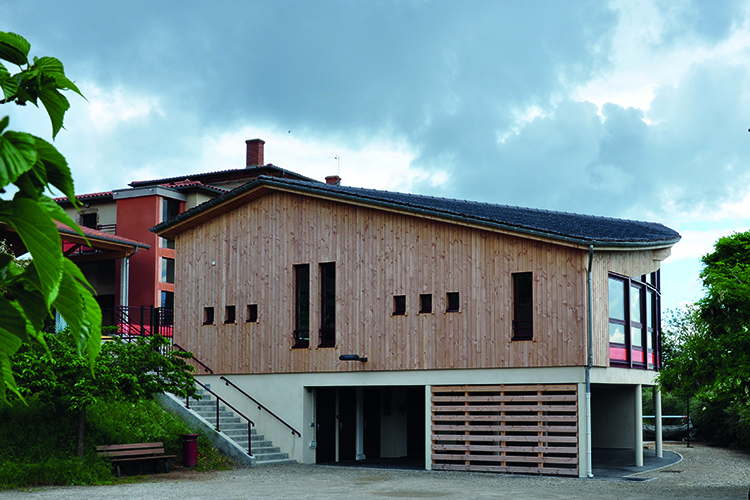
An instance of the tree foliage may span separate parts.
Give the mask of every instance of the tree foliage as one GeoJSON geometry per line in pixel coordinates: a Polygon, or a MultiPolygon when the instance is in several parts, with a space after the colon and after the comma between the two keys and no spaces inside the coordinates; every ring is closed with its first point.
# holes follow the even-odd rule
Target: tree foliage
{"type": "Polygon", "coordinates": [[[726,236],[717,241],[714,251],[701,258],[704,266],[700,276],[705,289],[705,295],[696,305],[694,309],[684,312],[668,325],[666,333],[665,367],[660,374],[660,383],[668,390],[691,396],[696,395],[712,401],[732,402],[746,406],[750,399],[750,231],[726,236]]]}
{"type": "Polygon", "coordinates": [[[93,371],[87,361],[78,355],[70,331],[66,330],[55,334],[44,333],[47,349],[38,343],[24,345],[14,356],[14,370],[20,393],[29,396],[33,395],[42,401],[55,404],[61,411],[77,410],[101,400],[120,400],[135,401],[165,392],[194,397],[196,393],[192,375],[193,367],[185,362],[193,354],[168,350],[168,341],[159,335],[137,337],[130,342],[125,342],[115,335],[112,341],[104,342],[100,353],[93,364],[93,371]]]}
{"type": "MultiPolygon", "coordinates": [[[[87,356],[91,367],[101,346],[101,311],[92,294],[92,290],[77,266],[63,256],[60,238],[55,220],[83,234],[77,224],[45,193],[55,187],[76,205],[73,180],[65,158],[47,141],[27,133],[9,130],[9,116],[0,119],[0,194],[12,185],[17,189],[11,200],[0,199],[0,234],[9,229],[16,233],[31,256],[31,263],[23,268],[14,264],[12,255],[0,254],[0,401],[7,401],[6,389],[20,395],[12,374],[11,357],[25,342],[45,342],[41,332],[44,320],[56,309],[71,328],[78,354],[87,356]]],[[[53,139],[63,127],[64,116],[70,105],[61,91],[69,90],[83,96],[73,82],[66,77],[62,63],[53,57],[29,58],[30,43],[15,33],[0,32],[0,86],[3,98],[0,103],[31,104],[37,106],[41,102],[50,118],[53,139]],[[11,72],[9,68],[17,67],[19,71],[11,72]]]]}

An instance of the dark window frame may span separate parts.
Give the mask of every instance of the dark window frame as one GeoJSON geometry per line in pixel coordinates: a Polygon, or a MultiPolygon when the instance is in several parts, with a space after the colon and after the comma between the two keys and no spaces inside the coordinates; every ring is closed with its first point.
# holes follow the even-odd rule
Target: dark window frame
{"type": "Polygon", "coordinates": [[[295,327],[293,333],[293,348],[309,348],[310,342],[310,264],[301,264],[293,266],[295,286],[295,327]]]}
{"type": "Polygon", "coordinates": [[[256,304],[248,304],[247,307],[247,318],[246,322],[251,323],[259,322],[258,321],[258,305],[256,304]]]}
{"type": "Polygon", "coordinates": [[[97,229],[98,225],[98,212],[90,212],[81,214],[81,226],[94,229],[97,229]],[[92,223],[92,217],[93,219],[93,226],[92,223]]]}
{"type": "Polygon", "coordinates": [[[213,325],[215,320],[214,315],[214,307],[213,307],[208,306],[203,308],[203,315],[204,319],[203,321],[203,325],[213,325]]]}
{"type": "Polygon", "coordinates": [[[161,263],[160,282],[164,283],[173,284],[175,283],[175,259],[167,257],[161,257],[161,263]]]}
{"type": "Polygon", "coordinates": [[[526,341],[533,340],[533,311],[534,307],[533,294],[533,272],[520,272],[512,274],[513,288],[513,317],[512,326],[513,334],[511,340],[518,341],[526,341]]]}
{"type": "Polygon", "coordinates": [[[419,314],[429,314],[433,312],[433,305],[432,294],[420,294],[419,299],[420,297],[420,305],[419,314]]]}
{"type": "Polygon", "coordinates": [[[446,312],[460,312],[460,292],[446,292],[446,312]]]}
{"type": "Polygon", "coordinates": [[[336,317],[336,262],[319,263],[320,279],[320,313],[319,348],[335,347],[336,343],[336,333],[335,329],[336,317]]]}
{"type": "Polygon", "coordinates": [[[613,280],[622,283],[624,288],[624,319],[612,317],[610,309],[611,303],[611,296],[608,301],[608,325],[618,325],[624,329],[624,343],[614,342],[609,342],[611,354],[612,349],[624,349],[626,353],[626,360],[614,359],[610,356],[610,366],[640,369],[659,370],[661,366],[661,332],[660,328],[661,314],[660,271],[637,277],[629,277],[613,273],[608,273],[608,286],[613,280]],[[640,291],[639,313],[641,321],[635,321],[632,316],[631,296],[634,288],[640,291]],[[633,345],[633,328],[640,332],[640,346],[633,345]],[[633,360],[633,350],[644,353],[639,355],[643,360],[633,360]]]}
{"type": "Polygon", "coordinates": [[[392,315],[396,316],[397,315],[406,315],[406,295],[393,295],[393,311],[392,315]]]}

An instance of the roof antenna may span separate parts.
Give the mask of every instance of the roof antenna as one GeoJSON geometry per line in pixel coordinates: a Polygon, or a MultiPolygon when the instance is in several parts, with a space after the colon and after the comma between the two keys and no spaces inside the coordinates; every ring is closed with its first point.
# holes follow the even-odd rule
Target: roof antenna
{"type": "Polygon", "coordinates": [[[340,156],[338,155],[336,155],[332,157],[328,157],[330,160],[330,158],[338,160],[337,161],[337,175],[340,176],[340,156]]]}

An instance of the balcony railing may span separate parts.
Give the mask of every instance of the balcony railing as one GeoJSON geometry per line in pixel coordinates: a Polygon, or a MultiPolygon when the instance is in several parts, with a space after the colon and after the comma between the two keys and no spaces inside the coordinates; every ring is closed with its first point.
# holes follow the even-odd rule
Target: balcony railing
{"type": "Polygon", "coordinates": [[[114,325],[118,327],[120,333],[123,337],[128,336],[135,336],[152,335],[157,334],[169,339],[173,338],[173,310],[164,307],[158,308],[151,306],[115,306],[114,311],[114,325]]]}

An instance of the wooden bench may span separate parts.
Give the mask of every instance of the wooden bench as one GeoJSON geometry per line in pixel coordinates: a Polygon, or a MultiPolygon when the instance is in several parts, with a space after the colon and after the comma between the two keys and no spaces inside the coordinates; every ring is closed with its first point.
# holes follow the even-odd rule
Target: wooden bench
{"type": "Polygon", "coordinates": [[[166,473],[169,473],[168,463],[168,459],[177,457],[174,455],[166,455],[161,441],[156,443],[142,443],[96,446],[97,453],[108,458],[115,465],[119,478],[121,474],[119,463],[122,462],[152,460],[159,461],[163,461],[166,473]]]}

